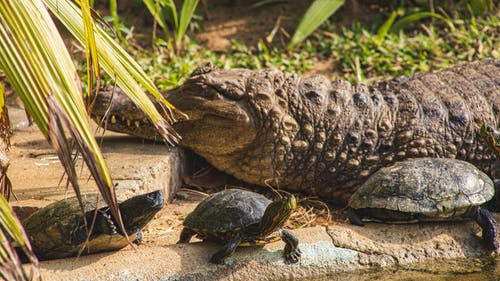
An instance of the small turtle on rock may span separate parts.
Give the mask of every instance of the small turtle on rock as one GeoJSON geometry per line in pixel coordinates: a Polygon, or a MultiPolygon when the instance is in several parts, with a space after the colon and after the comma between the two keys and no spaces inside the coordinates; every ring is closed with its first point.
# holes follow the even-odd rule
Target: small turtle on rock
{"type": "MultiPolygon", "coordinates": [[[[87,254],[121,249],[129,244],[129,243],[112,216],[109,209],[101,199],[96,207],[97,198],[96,194],[82,196],[85,215],[82,214],[80,206],[76,197],[69,198],[55,202],[37,211],[24,220],[23,224],[37,257],[41,260],[63,258],[83,254],[87,254]],[[85,216],[89,229],[96,213],[95,221],[88,241],[85,245],[88,234],[83,218],[85,216]]],[[[119,207],[127,235],[134,243],[139,244],[142,237],[141,230],[164,205],[164,197],[162,191],[158,190],[147,194],[135,196],[120,203],[119,207]]]]}
{"type": "Polygon", "coordinates": [[[482,238],[486,246],[493,251],[498,251],[499,245],[496,239],[497,230],[496,223],[490,212],[481,205],[490,200],[494,194],[494,188],[492,180],[484,173],[471,164],[460,160],[440,158],[418,158],[395,163],[393,166],[382,168],[374,174],[354,193],[349,202],[349,214],[351,223],[358,225],[363,225],[362,218],[368,218],[376,221],[405,223],[427,221],[441,221],[467,218],[474,219],[482,229],[482,238]]]}
{"type": "Polygon", "coordinates": [[[298,247],[298,239],[290,232],[281,228],[295,210],[297,205],[295,197],[289,194],[280,199],[272,201],[257,193],[238,189],[228,189],[211,195],[201,202],[184,220],[184,226],[178,243],[188,243],[194,234],[201,239],[224,244],[223,248],[211,257],[210,262],[220,264],[224,263],[226,258],[230,256],[238,246],[247,246],[262,245],[282,239],[286,244],[284,251],[284,256],[287,263],[295,263],[299,260],[301,253],[298,247]]]}

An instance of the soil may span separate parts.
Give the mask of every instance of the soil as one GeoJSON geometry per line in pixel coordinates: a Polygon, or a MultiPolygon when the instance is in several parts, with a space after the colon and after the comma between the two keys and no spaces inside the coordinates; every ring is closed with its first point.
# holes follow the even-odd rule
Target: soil
{"type": "MultiPolygon", "coordinates": [[[[261,40],[268,44],[282,48],[285,48],[290,39],[302,16],[313,1],[292,0],[259,1],[227,0],[200,1],[199,7],[196,13],[197,17],[192,21],[199,27],[188,30],[188,35],[196,40],[199,44],[212,51],[224,51],[231,47],[233,41],[241,42],[250,47],[255,46],[261,40]],[[273,29],[278,30],[273,37],[273,29]]],[[[351,25],[354,20],[364,23],[371,23],[381,11],[386,10],[388,4],[381,1],[360,1],[347,1],[335,14],[334,24],[339,27],[351,25]]],[[[144,6],[131,1],[126,3],[120,3],[118,7],[118,13],[128,26],[133,27],[135,35],[140,35],[140,44],[144,46],[151,46],[150,40],[154,23],[152,17],[144,17],[150,14],[144,6]]],[[[107,4],[101,4],[98,9],[103,15],[107,14],[107,4]]],[[[159,37],[164,36],[158,27],[157,32],[159,37]]]]}

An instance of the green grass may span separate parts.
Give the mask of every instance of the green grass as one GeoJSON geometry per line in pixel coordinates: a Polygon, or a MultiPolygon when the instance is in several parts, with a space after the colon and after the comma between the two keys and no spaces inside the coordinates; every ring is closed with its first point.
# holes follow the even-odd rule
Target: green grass
{"type": "Polygon", "coordinates": [[[272,67],[289,72],[301,73],[313,69],[317,63],[328,59],[333,62],[333,70],[329,78],[336,79],[345,79],[352,82],[370,83],[376,80],[447,67],[462,61],[472,61],[489,57],[500,58],[500,36],[498,28],[500,24],[500,12],[496,12],[488,17],[482,18],[467,17],[450,20],[454,28],[452,32],[449,25],[439,22],[432,25],[427,21],[413,23],[410,31],[404,30],[394,33],[388,32],[382,39],[376,27],[367,27],[357,23],[348,28],[339,29],[333,23],[326,23],[309,39],[293,51],[288,51],[283,48],[269,47],[262,42],[253,47],[234,41],[231,48],[225,52],[215,52],[207,50],[188,38],[184,51],[177,55],[165,44],[156,44],[155,50],[138,50],[128,47],[159,88],[165,90],[176,86],[183,82],[195,68],[210,61],[217,66],[224,68],[238,68],[258,69],[272,67]]]}
{"type": "Polygon", "coordinates": [[[355,25],[352,29],[344,29],[338,34],[333,33],[328,39],[321,37],[316,38],[316,42],[320,42],[321,50],[317,51],[330,55],[339,65],[335,76],[355,82],[370,82],[374,80],[402,75],[409,75],[417,71],[428,71],[432,69],[440,69],[457,63],[461,61],[472,61],[491,57],[500,58],[500,36],[498,29],[500,22],[500,13],[485,19],[477,19],[457,20],[453,21],[455,29],[453,31],[447,26],[441,29],[430,25],[420,25],[419,29],[409,32],[388,33],[383,40],[378,41],[376,32],[371,32],[359,25],[355,25]]]}

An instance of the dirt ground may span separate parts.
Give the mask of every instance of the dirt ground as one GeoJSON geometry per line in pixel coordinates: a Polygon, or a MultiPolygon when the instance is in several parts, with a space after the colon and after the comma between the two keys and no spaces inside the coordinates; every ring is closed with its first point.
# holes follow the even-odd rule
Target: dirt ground
{"type": "MultiPolygon", "coordinates": [[[[199,27],[194,30],[188,30],[188,35],[208,49],[216,51],[223,51],[231,46],[233,40],[243,43],[250,47],[255,46],[261,40],[281,48],[285,47],[303,15],[313,1],[291,0],[265,1],[252,1],[206,0],[200,2],[197,17],[194,21],[199,27]],[[271,36],[273,29],[276,29],[275,35],[271,36]],[[264,2],[263,6],[258,4],[264,2]]],[[[354,1],[346,1],[336,14],[334,23],[338,26],[348,26],[352,24],[354,19],[364,23],[370,23],[384,7],[379,6],[381,1],[354,1]]],[[[149,38],[153,31],[153,17],[146,16],[149,12],[140,4],[130,2],[118,4],[118,13],[127,25],[133,27],[136,34],[142,34],[149,38]]],[[[99,4],[98,9],[103,15],[107,15],[107,4],[99,4]]],[[[145,46],[151,46],[151,42],[145,41],[137,42],[145,46]]],[[[162,36],[160,29],[157,36],[162,36]]]]}

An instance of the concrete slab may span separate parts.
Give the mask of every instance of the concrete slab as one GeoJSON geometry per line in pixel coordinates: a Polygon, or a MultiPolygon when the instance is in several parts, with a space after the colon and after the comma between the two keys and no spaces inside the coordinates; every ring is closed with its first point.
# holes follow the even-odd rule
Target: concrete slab
{"type": "MultiPolygon", "coordinates": [[[[161,143],[146,142],[114,133],[106,133],[102,141],[102,150],[116,187],[117,196],[122,199],[160,189],[164,191],[167,198],[170,202],[180,185],[185,171],[184,161],[185,155],[182,149],[169,147],[161,143]]],[[[12,140],[12,146],[8,154],[11,159],[11,164],[9,168],[9,176],[12,182],[17,200],[12,200],[12,205],[32,205],[43,206],[74,194],[71,188],[67,190],[65,184],[65,180],[61,181],[64,171],[56,155],[43,136],[36,127],[23,127],[16,130],[12,140]]],[[[96,186],[87,168],[82,166],[83,160],[78,158],[79,182],[84,193],[93,193],[97,192],[96,186]]]]}

